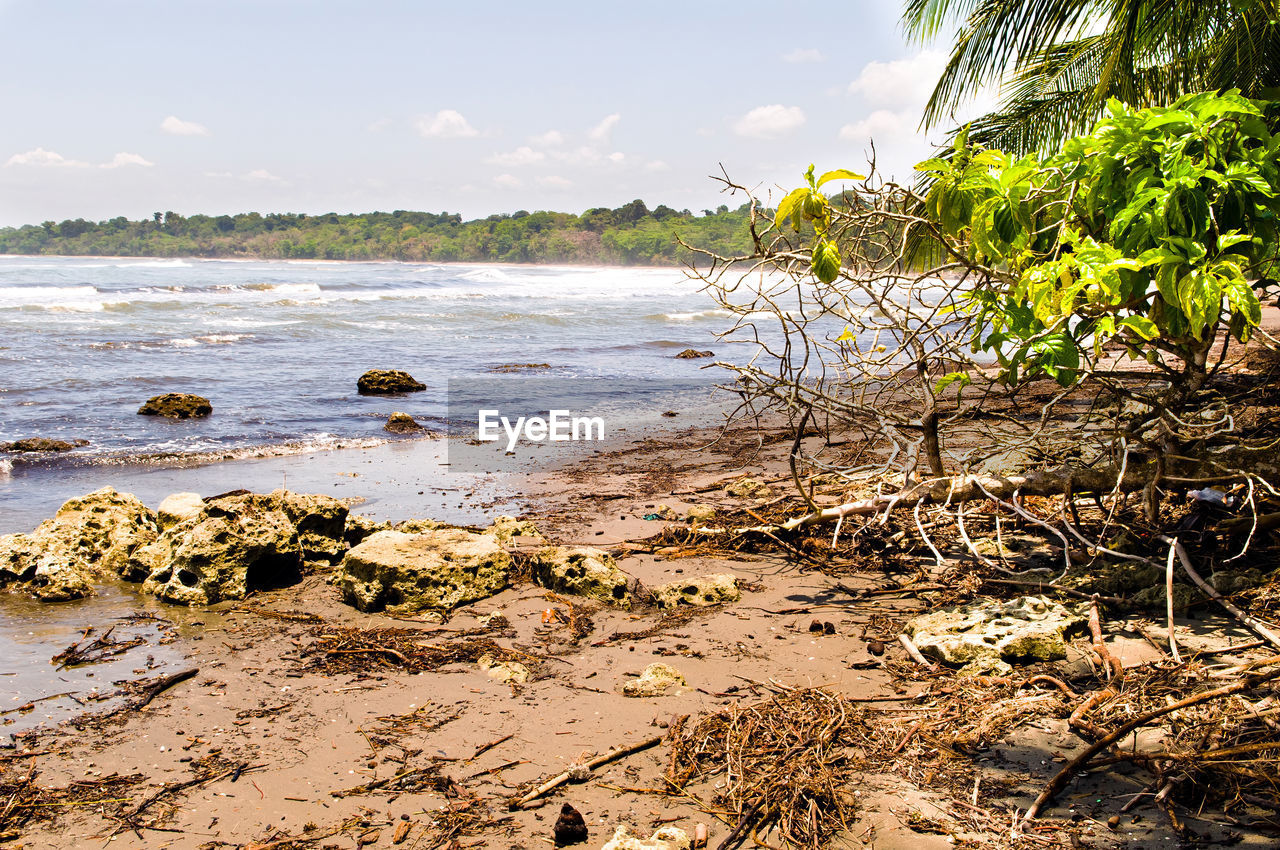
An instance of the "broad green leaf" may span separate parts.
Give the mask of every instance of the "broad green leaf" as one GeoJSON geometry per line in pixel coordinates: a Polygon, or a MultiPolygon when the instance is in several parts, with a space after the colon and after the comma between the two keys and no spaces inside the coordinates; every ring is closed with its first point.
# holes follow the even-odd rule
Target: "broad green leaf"
{"type": "Polygon", "coordinates": [[[841,262],[839,247],[833,242],[822,240],[814,245],[811,262],[813,271],[816,277],[824,283],[830,283],[835,280],[839,273],[841,262]]]}
{"type": "Polygon", "coordinates": [[[1130,329],[1147,341],[1152,340],[1159,336],[1159,329],[1157,325],[1146,316],[1127,316],[1119,321],[1119,325],[1130,329]]]}
{"type": "Polygon", "coordinates": [[[827,183],[836,180],[847,180],[856,181],[865,179],[865,175],[857,174],[847,169],[837,169],[823,173],[817,180],[816,186],[820,188],[827,183]]]}

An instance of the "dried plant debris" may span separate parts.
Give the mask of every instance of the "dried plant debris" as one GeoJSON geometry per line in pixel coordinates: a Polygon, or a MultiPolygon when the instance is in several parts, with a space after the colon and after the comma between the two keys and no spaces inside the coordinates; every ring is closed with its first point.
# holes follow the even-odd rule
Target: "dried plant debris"
{"type": "Polygon", "coordinates": [[[309,659],[308,668],[326,673],[366,674],[377,666],[414,672],[432,671],[451,664],[474,663],[486,654],[499,661],[515,661],[534,668],[540,666],[542,658],[514,648],[503,647],[490,638],[476,635],[493,630],[488,628],[441,637],[438,632],[390,627],[384,628],[362,628],[323,626],[312,630],[313,641],[301,651],[302,658],[309,659]]]}
{"type": "Polygon", "coordinates": [[[683,722],[673,728],[667,781],[673,788],[683,790],[696,780],[717,777],[717,791],[710,805],[730,811],[734,832],[720,847],[735,847],[750,839],[764,840],[772,830],[786,847],[825,848],[834,834],[848,825],[855,808],[852,792],[871,733],[862,710],[840,695],[816,688],[784,690],[770,700],[749,706],[734,706],[691,723],[683,722]]]}
{"type": "Polygon", "coordinates": [[[116,774],[94,779],[78,780],[57,788],[46,787],[37,783],[38,773],[33,770],[21,771],[11,768],[0,774],[0,832],[0,841],[7,841],[19,837],[24,827],[33,822],[49,822],[70,811],[77,809],[95,809],[103,813],[116,812],[132,798],[143,778],[140,774],[123,776],[116,774]]]}

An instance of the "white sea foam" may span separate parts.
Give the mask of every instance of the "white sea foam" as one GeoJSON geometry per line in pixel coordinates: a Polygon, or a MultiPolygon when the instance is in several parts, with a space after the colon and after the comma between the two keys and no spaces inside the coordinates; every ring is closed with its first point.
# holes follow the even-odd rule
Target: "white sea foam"
{"type": "Polygon", "coordinates": [[[0,287],[0,309],[7,309],[32,306],[39,307],[54,307],[80,303],[101,304],[101,294],[95,287],[87,285],[73,286],[38,286],[14,286],[0,287]]]}
{"type": "Polygon", "coordinates": [[[728,311],[720,309],[709,309],[700,311],[668,313],[662,314],[662,318],[674,322],[689,322],[701,319],[715,319],[731,317],[733,314],[728,311]]]}

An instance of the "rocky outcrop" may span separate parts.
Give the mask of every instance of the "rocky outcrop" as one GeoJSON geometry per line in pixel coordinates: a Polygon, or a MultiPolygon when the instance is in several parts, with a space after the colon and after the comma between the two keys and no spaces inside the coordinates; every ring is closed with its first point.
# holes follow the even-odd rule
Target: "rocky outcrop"
{"type": "Polygon", "coordinates": [[[127,575],[130,556],[155,539],[158,530],[153,514],[136,498],[107,487],[84,496],[67,501],[52,518],[44,521],[31,533],[0,536],[0,584],[22,582],[35,597],[45,601],[62,601],[89,596],[96,580],[127,575]]]}
{"type": "Polygon", "coordinates": [[[133,574],[146,575],[142,590],[171,602],[188,605],[206,605],[225,600],[243,599],[251,590],[288,586],[300,579],[304,560],[297,529],[280,500],[273,495],[246,494],[209,500],[200,513],[165,530],[154,542],[136,551],[130,561],[133,574]]]}
{"type": "Polygon", "coordinates": [[[714,357],[714,352],[707,350],[700,351],[690,348],[682,351],[674,356],[677,359],[697,359],[701,358],[714,357]]]}
{"type": "Polygon", "coordinates": [[[629,609],[632,603],[628,576],[619,569],[614,560],[607,552],[589,547],[554,546],[541,549],[531,558],[531,570],[535,582],[553,591],[587,597],[615,607],[629,609]]]}
{"type": "Polygon", "coordinates": [[[355,546],[371,535],[382,531],[391,530],[392,526],[390,522],[374,520],[363,515],[353,514],[348,514],[344,530],[344,540],[348,548],[355,546]]]}
{"type": "Polygon", "coordinates": [[[1041,596],[1026,596],[1006,602],[988,601],[937,611],[917,617],[908,622],[904,630],[922,654],[948,664],[963,666],[962,672],[972,674],[987,673],[1008,674],[1011,663],[1060,660],[1066,657],[1066,636],[1084,627],[1087,621],[1083,615],[1041,596]]]}
{"type": "Polygon", "coordinates": [[[421,391],[426,389],[425,385],[417,381],[409,373],[399,370],[371,370],[364,373],[357,381],[357,390],[360,395],[390,395],[421,391]]]}
{"type": "Polygon", "coordinates": [[[199,494],[192,492],[173,493],[165,498],[157,508],[157,522],[161,530],[166,530],[183,521],[191,518],[202,512],[205,506],[204,500],[199,494]]]}
{"type": "Polygon", "coordinates": [[[683,605],[702,607],[740,601],[741,594],[736,577],[730,574],[710,574],[703,576],[674,582],[650,588],[658,608],[673,608],[683,605]]]}
{"type": "Polygon", "coordinates": [[[501,545],[509,547],[518,547],[528,545],[539,545],[545,543],[545,539],[534,524],[527,520],[520,520],[514,517],[503,515],[495,519],[491,526],[483,532],[491,536],[501,545]]]}
{"type": "Polygon", "coordinates": [[[399,434],[420,432],[426,429],[407,413],[397,411],[392,413],[383,427],[385,431],[399,434]]]}
{"type": "Polygon", "coordinates": [[[335,582],[345,601],[362,611],[386,611],[405,614],[425,610],[447,611],[462,604],[490,596],[507,585],[512,559],[492,536],[456,529],[438,529],[419,534],[387,531],[374,534],[347,552],[335,582]]]}
{"type": "Polygon", "coordinates": [[[205,417],[212,413],[212,405],[208,399],[197,395],[184,393],[168,393],[150,398],[136,411],[140,415],[146,415],[182,419],[205,417]]]}
{"type": "Polygon", "coordinates": [[[323,495],[301,494],[279,489],[270,494],[269,498],[274,499],[296,529],[303,556],[308,562],[319,562],[326,565],[336,564],[344,555],[348,547],[345,538],[348,509],[345,503],[335,498],[323,495]]]}
{"type": "Polygon", "coordinates": [[[67,441],[40,437],[32,437],[6,443],[0,443],[0,452],[27,453],[67,452],[75,448],[89,445],[88,441],[84,440],[67,441]]]}
{"type": "Polygon", "coordinates": [[[652,697],[661,696],[673,688],[687,685],[685,677],[680,671],[673,667],[659,662],[655,662],[646,667],[639,677],[624,684],[622,691],[625,696],[632,697],[652,697]]]}

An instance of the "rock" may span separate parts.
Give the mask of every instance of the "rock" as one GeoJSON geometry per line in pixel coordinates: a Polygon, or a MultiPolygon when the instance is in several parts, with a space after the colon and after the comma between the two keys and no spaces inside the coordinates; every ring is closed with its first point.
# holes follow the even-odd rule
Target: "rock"
{"type": "Polygon", "coordinates": [[[169,393],[149,398],[137,411],[139,415],[148,415],[182,419],[205,417],[212,413],[212,406],[209,400],[198,395],[183,393],[169,393]]]}
{"type": "Polygon", "coordinates": [[[303,563],[303,551],[297,530],[277,495],[245,494],[210,500],[200,513],[167,529],[152,543],[136,551],[130,561],[132,570],[146,573],[143,590],[168,601],[186,605],[206,605],[225,600],[241,600],[252,590],[286,586],[300,580],[303,563]]]}
{"type": "Polygon", "coordinates": [[[651,516],[670,521],[678,519],[679,515],[672,507],[664,503],[659,503],[655,509],[645,517],[651,516]]]}
{"type": "Polygon", "coordinates": [[[693,506],[686,511],[685,520],[693,524],[702,524],[715,519],[717,515],[717,510],[709,506],[693,506]]]}
{"type": "Polygon", "coordinates": [[[504,683],[524,684],[530,680],[531,674],[528,668],[517,662],[502,662],[487,654],[480,657],[477,662],[480,669],[486,672],[489,677],[504,683]]]}
{"type": "Polygon", "coordinates": [[[374,534],[347,552],[335,582],[347,603],[362,611],[386,610],[398,614],[412,613],[425,609],[447,611],[462,604],[490,596],[506,586],[511,564],[510,555],[490,536],[458,529],[440,529],[418,534],[407,534],[400,531],[385,531],[374,534]]]}
{"type": "Polygon", "coordinates": [[[392,525],[391,528],[397,531],[408,534],[419,534],[448,527],[446,525],[435,520],[429,519],[410,519],[392,525]]]}
{"type": "Polygon", "coordinates": [[[650,589],[654,596],[656,604],[662,608],[674,608],[680,605],[707,606],[736,602],[742,598],[736,577],[730,574],[710,574],[703,576],[665,584],[650,589]]]}
{"type": "Polygon", "coordinates": [[[531,563],[533,578],[536,583],[553,591],[587,597],[615,607],[630,609],[632,601],[628,588],[630,579],[617,566],[612,556],[602,550],[589,547],[552,546],[542,549],[533,556],[531,563]]]}
{"type": "Polygon", "coordinates": [[[546,542],[544,538],[532,522],[525,520],[519,520],[510,516],[503,515],[495,519],[493,523],[484,533],[493,537],[500,545],[509,546],[517,546],[523,544],[542,544],[546,542]]]}
{"type": "Polygon", "coordinates": [[[138,499],[107,487],[84,496],[68,500],[53,517],[44,521],[31,534],[16,534],[0,537],[0,583],[25,582],[34,596],[45,601],[63,601],[92,595],[92,585],[96,579],[127,576],[129,560],[133,553],[155,539],[157,532],[155,517],[138,499]]]}
{"type": "Polygon", "coordinates": [[[67,452],[75,448],[89,445],[88,441],[84,440],[66,441],[47,438],[36,437],[22,439],[8,443],[0,443],[0,451],[19,453],[67,452]]]}
{"type": "Polygon", "coordinates": [[[772,491],[766,483],[758,479],[750,477],[742,477],[724,486],[723,490],[729,494],[741,498],[766,498],[772,495],[772,491]]]}
{"type": "Polygon", "coordinates": [[[660,696],[673,687],[687,685],[686,680],[682,673],[675,668],[659,662],[655,662],[646,667],[639,678],[626,682],[622,690],[624,695],[630,697],[649,697],[660,696]]]}
{"type": "Polygon", "coordinates": [[[675,359],[694,359],[710,357],[715,357],[714,352],[707,350],[700,351],[690,348],[688,348],[675,355],[675,359]]]}
{"type": "Polygon", "coordinates": [[[425,430],[424,427],[415,420],[409,414],[401,412],[393,412],[384,426],[384,430],[391,433],[411,433],[425,430]]]}
{"type": "Polygon", "coordinates": [[[661,827],[645,840],[631,835],[628,826],[618,826],[609,842],[602,846],[601,850],[691,850],[691,842],[687,834],[679,828],[668,826],[661,827]]]}
{"type": "Polygon", "coordinates": [[[398,370],[371,370],[366,372],[358,379],[357,384],[358,393],[362,395],[381,395],[400,394],[425,390],[426,386],[413,378],[409,373],[398,370]]]}
{"type": "Polygon", "coordinates": [[[294,526],[305,559],[334,565],[341,559],[348,547],[345,537],[348,509],[345,503],[335,498],[317,494],[299,494],[279,488],[270,494],[294,526]]]}
{"type": "Polygon", "coordinates": [[[964,665],[964,672],[973,673],[1008,669],[1002,665],[1010,663],[1058,660],[1066,657],[1065,636],[1084,627],[1087,621],[1084,616],[1044,597],[1028,596],[1005,602],[982,602],[934,612],[914,618],[907,623],[905,630],[923,655],[954,665],[964,665]]]}
{"type": "Polygon", "coordinates": [[[343,537],[348,547],[356,546],[365,539],[375,533],[392,529],[391,523],[384,521],[377,521],[362,515],[349,514],[345,524],[343,537]]]}
{"type": "Polygon", "coordinates": [[[588,831],[582,814],[568,803],[562,805],[561,812],[553,828],[553,838],[555,846],[565,846],[584,842],[588,840],[588,831]]]}
{"type": "Polygon", "coordinates": [[[166,530],[183,521],[194,517],[203,511],[205,506],[204,500],[199,494],[191,492],[174,493],[165,498],[157,508],[157,519],[160,530],[166,530]]]}

